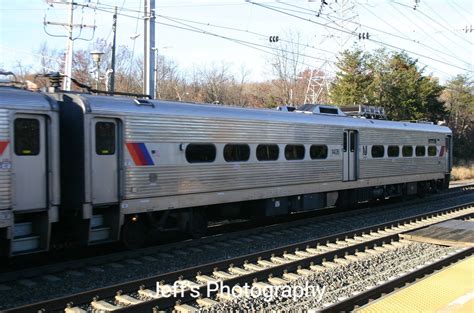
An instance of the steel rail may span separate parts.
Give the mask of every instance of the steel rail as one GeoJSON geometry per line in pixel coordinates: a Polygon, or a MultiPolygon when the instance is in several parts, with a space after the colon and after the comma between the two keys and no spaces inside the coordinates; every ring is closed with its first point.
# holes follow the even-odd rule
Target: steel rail
{"type": "MultiPolygon", "coordinates": [[[[162,281],[171,284],[178,279],[194,277],[198,272],[205,273],[211,272],[216,268],[227,268],[233,265],[239,265],[248,262],[255,262],[261,259],[269,258],[274,255],[298,249],[304,249],[308,246],[337,241],[341,239],[359,236],[375,231],[433,217],[471,207],[474,203],[470,202],[464,204],[415,215],[408,217],[355,230],[306,241],[239,257],[198,266],[174,272],[159,275],[75,294],[7,310],[4,312],[37,312],[44,309],[46,312],[63,311],[69,302],[77,305],[88,303],[95,297],[102,299],[109,299],[114,297],[119,290],[125,294],[135,292],[143,286],[156,286],[156,283],[162,281]]],[[[389,234],[385,236],[325,253],[316,255],[300,260],[278,265],[245,275],[235,277],[225,281],[226,286],[231,287],[239,283],[265,279],[271,274],[283,274],[285,270],[294,271],[300,266],[309,266],[311,262],[330,261],[337,257],[343,256],[347,253],[352,253],[383,244],[397,239],[399,234],[389,234]]],[[[169,298],[158,298],[120,309],[115,312],[150,312],[155,306],[164,309],[172,307],[177,299],[169,298]]],[[[184,297],[179,299],[183,302],[194,300],[189,292],[185,292],[184,297]]],[[[198,290],[203,294],[207,294],[207,286],[203,286],[198,290]]],[[[473,215],[467,212],[466,216],[473,215]]]]}
{"type": "MultiPolygon", "coordinates": [[[[178,241],[173,243],[148,247],[129,251],[117,252],[86,258],[81,258],[21,269],[19,270],[0,273],[0,283],[4,283],[26,278],[31,278],[47,274],[52,274],[67,270],[83,268],[87,266],[95,265],[95,266],[113,262],[118,262],[126,258],[136,258],[163,252],[168,252],[178,248],[191,248],[197,246],[191,241],[178,241]]],[[[309,217],[306,213],[313,214],[309,216],[312,219],[318,217],[320,222],[335,218],[346,217],[369,210],[376,209],[373,207],[368,208],[363,208],[356,210],[339,211],[335,213],[331,212],[332,208],[301,213],[301,219],[297,218],[291,220],[289,223],[298,223],[304,217],[309,217]]],[[[454,187],[441,193],[433,195],[427,198],[414,200],[409,204],[416,204],[425,201],[435,201],[439,198],[445,196],[453,197],[457,195],[467,193],[474,189],[474,184],[466,185],[454,187]]],[[[286,227],[286,223],[282,222],[280,223],[267,225],[263,226],[265,231],[271,231],[286,227]]],[[[244,230],[250,235],[259,233],[262,228],[262,226],[258,226],[244,230]]],[[[392,204],[386,204],[376,208],[378,210],[390,210],[393,206],[398,205],[400,202],[392,204]]],[[[217,239],[213,235],[200,239],[206,241],[205,243],[200,242],[200,244],[212,243],[212,241],[217,239]]],[[[222,233],[229,237],[229,241],[237,235],[242,235],[237,232],[222,233]]]]}

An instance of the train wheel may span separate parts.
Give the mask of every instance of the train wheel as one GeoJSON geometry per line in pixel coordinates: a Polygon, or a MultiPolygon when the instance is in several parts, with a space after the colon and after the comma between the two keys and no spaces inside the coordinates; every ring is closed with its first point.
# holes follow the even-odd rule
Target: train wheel
{"type": "Polygon", "coordinates": [[[203,237],[206,233],[207,231],[208,222],[206,217],[204,213],[200,212],[194,212],[188,226],[188,232],[191,237],[195,239],[203,237]]]}
{"type": "Polygon", "coordinates": [[[122,231],[121,234],[123,243],[126,248],[131,249],[136,249],[141,247],[145,244],[146,240],[146,227],[142,221],[127,220],[122,227],[122,231]]]}

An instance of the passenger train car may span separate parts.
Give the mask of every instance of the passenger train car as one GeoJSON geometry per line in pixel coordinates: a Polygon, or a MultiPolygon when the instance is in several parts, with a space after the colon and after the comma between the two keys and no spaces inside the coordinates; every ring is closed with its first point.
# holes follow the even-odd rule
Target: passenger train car
{"type": "Polygon", "coordinates": [[[167,229],[178,229],[196,236],[202,235],[206,228],[208,219],[220,217],[264,217],[322,208],[335,198],[337,206],[349,206],[357,202],[388,197],[423,193],[448,186],[452,160],[452,140],[450,128],[437,125],[353,118],[330,114],[308,114],[267,110],[68,93],[45,94],[13,88],[1,87],[0,92],[0,239],[3,255],[14,255],[48,250],[51,244],[66,240],[87,244],[103,243],[122,239],[129,248],[141,245],[152,232],[167,229]]]}

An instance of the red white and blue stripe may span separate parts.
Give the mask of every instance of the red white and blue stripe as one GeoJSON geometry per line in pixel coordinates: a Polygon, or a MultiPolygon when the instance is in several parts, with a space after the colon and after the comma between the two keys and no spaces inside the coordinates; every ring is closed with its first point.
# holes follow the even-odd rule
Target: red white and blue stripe
{"type": "Polygon", "coordinates": [[[146,147],[145,143],[134,143],[128,142],[130,143],[126,143],[127,148],[129,153],[133,160],[136,166],[153,166],[154,162],[147,148],[146,147]]]}
{"type": "Polygon", "coordinates": [[[2,156],[6,149],[9,143],[9,141],[0,141],[0,156],[2,156]]]}

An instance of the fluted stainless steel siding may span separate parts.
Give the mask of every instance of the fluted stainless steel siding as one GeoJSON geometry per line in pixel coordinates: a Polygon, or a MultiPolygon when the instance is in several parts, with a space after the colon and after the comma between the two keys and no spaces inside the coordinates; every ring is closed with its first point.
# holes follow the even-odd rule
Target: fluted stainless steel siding
{"type": "Polygon", "coordinates": [[[442,162],[439,157],[411,157],[413,158],[374,159],[360,160],[360,178],[371,178],[392,176],[417,174],[438,173],[444,172],[446,162],[442,162]]]}
{"type": "MultiPolygon", "coordinates": [[[[11,208],[11,167],[6,168],[2,168],[0,165],[0,209],[6,209],[11,208]]],[[[8,110],[0,109],[0,141],[10,141],[9,130],[9,114],[8,110]]]]}
{"type": "Polygon", "coordinates": [[[428,132],[420,131],[410,131],[394,129],[361,129],[359,137],[359,145],[393,145],[391,144],[399,145],[428,145],[428,139],[440,139],[439,143],[444,144],[444,140],[445,134],[432,131],[428,132]]]}
{"type": "Polygon", "coordinates": [[[153,142],[209,142],[220,143],[235,142],[258,143],[313,143],[342,142],[342,127],[325,125],[300,124],[268,121],[262,120],[244,120],[209,118],[184,116],[154,115],[150,116],[140,115],[136,115],[125,118],[125,141],[153,142]]]}
{"type": "MultiPolygon", "coordinates": [[[[342,160],[314,160],[312,161],[281,161],[259,162],[253,161],[234,163],[184,164],[176,166],[165,166],[127,167],[125,171],[125,199],[206,192],[210,192],[274,186],[283,186],[315,182],[324,182],[341,180],[342,174],[342,160]],[[149,174],[157,174],[157,180],[150,183],[149,174]]],[[[256,121],[164,116],[134,116],[125,118],[125,141],[153,143],[164,143],[169,142],[178,143],[202,142],[223,143],[236,142],[257,143],[315,143],[342,142],[342,133],[338,127],[256,121]]]]}
{"type": "Polygon", "coordinates": [[[316,182],[322,182],[337,181],[342,179],[341,161],[326,161],[278,162],[240,163],[237,167],[237,164],[211,164],[201,165],[195,164],[178,166],[154,167],[128,167],[126,173],[125,198],[130,199],[135,198],[206,192],[246,189],[262,187],[283,186],[316,182]],[[157,173],[157,181],[150,184],[149,179],[149,173],[157,173]]]}
{"type": "MultiPolygon", "coordinates": [[[[445,157],[439,157],[414,157],[406,158],[402,157],[396,158],[370,159],[360,159],[360,178],[371,178],[402,175],[434,173],[444,172],[446,165],[445,157]]],[[[377,130],[373,129],[362,129],[360,133],[359,141],[361,146],[366,145],[409,145],[414,146],[419,145],[428,146],[428,139],[436,139],[439,145],[444,145],[444,140],[445,134],[433,132],[416,132],[410,131],[381,129],[377,130]]]]}

